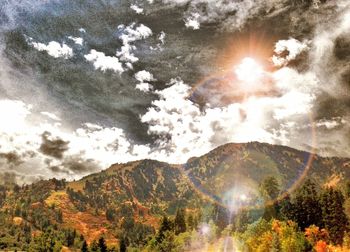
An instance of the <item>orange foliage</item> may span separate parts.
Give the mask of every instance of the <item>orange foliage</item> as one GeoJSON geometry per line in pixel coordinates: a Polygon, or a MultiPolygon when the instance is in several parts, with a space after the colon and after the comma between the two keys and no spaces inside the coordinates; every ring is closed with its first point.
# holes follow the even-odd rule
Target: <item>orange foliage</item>
{"type": "Polygon", "coordinates": [[[280,221],[276,220],[273,220],[272,225],[272,230],[279,234],[281,230],[280,221]]]}
{"type": "Polygon", "coordinates": [[[316,252],[327,252],[328,250],[328,248],[326,247],[328,247],[326,242],[322,240],[318,240],[320,241],[317,241],[315,248],[316,252]]]}
{"type": "Polygon", "coordinates": [[[305,235],[308,241],[313,245],[317,244],[318,241],[328,241],[329,237],[329,234],[327,230],[326,229],[322,229],[320,230],[316,225],[312,225],[305,229],[305,235]]]}

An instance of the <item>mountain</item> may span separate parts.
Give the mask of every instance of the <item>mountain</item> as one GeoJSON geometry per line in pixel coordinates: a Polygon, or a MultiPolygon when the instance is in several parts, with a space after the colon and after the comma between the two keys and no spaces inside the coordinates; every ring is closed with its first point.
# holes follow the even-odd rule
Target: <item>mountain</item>
{"type": "MultiPolygon", "coordinates": [[[[90,243],[104,233],[108,244],[116,244],[121,233],[126,234],[132,231],[136,243],[141,242],[147,234],[152,234],[159,226],[160,217],[164,214],[173,215],[180,206],[184,208],[198,218],[203,218],[203,213],[199,214],[199,209],[207,209],[212,205],[229,206],[234,197],[242,196],[252,199],[257,199],[261,182],[268,177],[272,176],[276,178],[280,186],[281,192],[294,190],[305,178],[311,178],[321,186],[325,185],[340,184],[350,177],[350,158],[322,157],[303,151],[297,150],[287,147],[254,142],[242,144],[228,144],[221,146],[202,156],[192,158],[182,165],[169,164],[153,160],[143,160],[121,164],[115,164],[101,172],[89,175],[77,181],[67,182],[63,180],[52,179],[47,181],[40,181],[31,185],[9,187],[4,185],[0,189],[1,219],[2,230],[9,226],[19,228],[26,226],[30,227],[31,235],[41,232],[45,227],[53,225],[57,228],[73,229],[82,235],[90,243]]],[[[0,249],[2,236],[0,230],[0,249]]]]}

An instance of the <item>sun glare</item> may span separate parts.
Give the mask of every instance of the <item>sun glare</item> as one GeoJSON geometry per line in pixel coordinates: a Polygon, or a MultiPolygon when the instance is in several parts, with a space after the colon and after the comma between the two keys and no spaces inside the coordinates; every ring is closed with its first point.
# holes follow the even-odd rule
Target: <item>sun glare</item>
{"type": "Polygon", "coordinates": [[[250,83],[258,81],[262,76],[264,71],[263,72],[263,67],[255,60],[253,58],[247,57],[242,60],[240,64],[234,68],[234,71],[236,75],[239,80],[245,82],[250,83]]]}

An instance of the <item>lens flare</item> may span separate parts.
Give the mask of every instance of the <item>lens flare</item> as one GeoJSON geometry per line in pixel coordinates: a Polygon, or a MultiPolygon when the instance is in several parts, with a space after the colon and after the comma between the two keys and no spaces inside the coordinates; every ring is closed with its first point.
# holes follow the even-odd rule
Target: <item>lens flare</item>
{"type": "Polygon", "coordinates": [[[258,82],[263,76],[264,72],[263,68],[257,61],[252,58],[248,57],[245,57],[239,65],[234,68],[234,71],[239,81],[250,84],[258,82]]]}

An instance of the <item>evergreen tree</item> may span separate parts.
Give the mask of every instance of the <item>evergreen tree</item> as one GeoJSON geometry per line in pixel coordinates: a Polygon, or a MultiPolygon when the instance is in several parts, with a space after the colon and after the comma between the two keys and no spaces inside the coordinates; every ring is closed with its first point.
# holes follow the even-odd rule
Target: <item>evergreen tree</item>
{"type": "Polygon", "coordinates": [[[288,194],[280,201],[279,202],[279,218],[283,220],[292,220],[294,217],[294,206],[292,202],[289,194],[288,194]]]}
{"type": "Polygon", "coordinates": [[[107,252],[107,247],[105,241],[106,240],[102,237],[100,237],[98,241],[98,245],[99,249],[100,252],[107,252]]]}
{"type": "Polygon", "coordinates": [[[280,191],[279,188],[279,184],[276,178],[272,176],[265,178],[263,182],[260,185],[260,193],[261,193],[263,197],[267,197],[269,200],[273,200],[277,199],[278,196],[280,191]]]}
{"type": "Polygon", "coordinates": [[[193,215],[191,214],[189,214],[187,220],[187,222],[188,230],[193,231],[191,230],[195,229],[195,225],[194,220],[195,222],[193,215]]]}
{"type": "Polygon", "coordinates": [[[228,209],[225,208],[216,203],[214,203],[209,221],[212,220],[215,222],[221,232],[229,223],[228,222],[228,217],[230,213],[229,213],[228,209]]]}
{"type": "Polygon", "coordinates": [[[96,241],[95,239],[90,245],[90,250],[93,252],[98,252],[99,251],[99,247],[97,242],[96,241]]]}
{"type": "Polygon", "coordinates": [[[120,246],[119,251],[122,252],[126,252],[127,251],[127,247],[125,238],[123,236],[120,241],[120,245],[119,248],[120,246]]]}
{"type": "Polygon", "coordinates": [[[315,183],[308,179],[301,188],[297,192],[293,203],[294,207],[293,215],[293,219],[298,223],[302,230],[303,230],[313,224],[317,226],[322,227],[323,226],[322,222],[321,207],[319,202],[319,198],[316,187],[315,183]]]}
{"type": "Polygon", "coordinates": [[[163,216],[161,224],[156,238],[157,242],[160,243],[162,242],[165,236],[165,232],[167,231],[171,231],[172,229],[172,224],[170,220],[165,216],[163,216]]]}
{"type": "Polygon", "coordinates": [[[106,211],[106,219],[109,221],[114,221],[115,219],[116,211],[112,208],[107,208],[106,211]]]}
{"type": "Polygon", "coordinates": [[[350,181],[347,181],[345,187],[345,196],[346,198],[350,198],[350,181]]]}
{"type": "Polygon", "coordinates": [[[176,235],[180,234],[181,233],[186,232],[185,212],[186,211],[182,208],[179,208],[176,212],[176,214],[174,222],[174,230],[176,235]]]}
{"type": "Polygon", "coordinates": [[[335,244],[341,244],[343,240],[344,234],[347,230],[348,220],[346,215],[344,211],[344,198],[342,193],[338,190],[332,188],[328,188],[323,191],[320,200],[321,205],[324,227],[329,231],[330,240],[335,244]]]}
{"type": "Polygon", "coordinates": [[[66,245],[69,247],[73,245],[74,243],[74,242],[76,235],[76,231],[74,230],[69,230],[71,229],[67,230],[65,233],[66,239],[66,245]]]}
{"type": "Polygon", "coordinates": [[[82,244],[81,251],[82,252],[88,252],[88,246],[86,241],[84,240],[82,244]]]}

